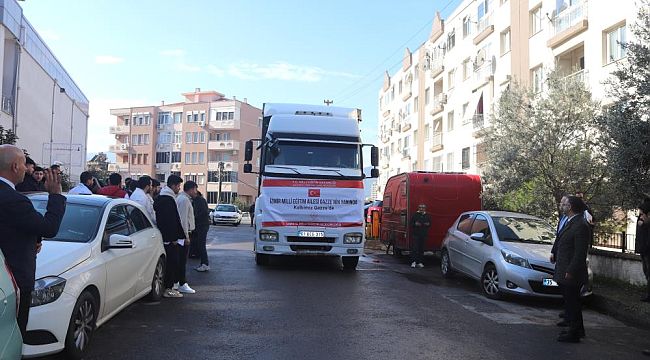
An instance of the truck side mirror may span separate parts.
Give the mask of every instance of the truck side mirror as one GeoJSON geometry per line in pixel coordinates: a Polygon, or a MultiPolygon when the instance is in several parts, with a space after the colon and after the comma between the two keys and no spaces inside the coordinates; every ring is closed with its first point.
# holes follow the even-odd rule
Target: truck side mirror
{"type": "Polygon", "coordinates": [[[244,173],[252,173],[252,164],[248,163],[246,165],[245,163],[243,169],[244,173]]]}
{"type": "Polygon", "coordinates": [[[374,146],[372,146],[371,149],[371,164],[374,168],[375,167],[379,165],[379,151],[378,147],[374,146]]]}
{"type": "Polygon", "coordinates": [[[379,176],[379,169],[375,168],[372,168],[371,171],[371,178],[378,178],[379,176]]]}
{"type": "Polygon", "coordinates": [[[251,161],[253,158],[253,142],[252,140],[248,140],[245,144],[245,161],[251,161]]]}

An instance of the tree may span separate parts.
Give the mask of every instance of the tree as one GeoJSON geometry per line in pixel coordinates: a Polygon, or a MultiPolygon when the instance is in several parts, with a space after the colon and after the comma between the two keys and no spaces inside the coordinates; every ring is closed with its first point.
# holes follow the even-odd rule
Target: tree
{"type": "Polygon", "coordinates": [[[15,144],[18,139],[16,135],[12,130],[8,130],[4,129],[4,127],[0,125],[0,144],[15,144]]]}
{"type": "Polygon", "coordinates": [[[643,194],[650,194],[650,30],[650,0],[641,0],[637,23],[630,28],[636,40],[621,45],[626,52],[626,59],[622,60],[607,83],[607,92],[614,102],[605,109],[598,121],[605,136],[608,170],[608,175],[615,185],[617,201],[625,208],[629,209],[637,206],[643,194]]]}
{"type": "Polygon", "coordinates": [[[590,91],[585,87],[583,79],[578,76],[563,77],[559,70],[549,72],[544,91],[536,93],[516,83],[502,94],[491,120],[492,126],[481,134],[486,147],[487,161],[484,177],[486,182],[484,197],[486,207],[529,213],[549,219],[553,218],[557,212],[560,199],[565,193],[584,192],[588,201],[595,200],[594,194],[601,194],[606,187],[605,166],[599,132],[594,120],[601,106],[592,100],[590,91]]]}

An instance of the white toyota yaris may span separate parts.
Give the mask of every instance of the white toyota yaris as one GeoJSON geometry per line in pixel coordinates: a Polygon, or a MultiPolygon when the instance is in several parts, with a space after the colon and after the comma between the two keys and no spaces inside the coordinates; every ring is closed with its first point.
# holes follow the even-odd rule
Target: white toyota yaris
{"type": "MultiPolygon", "coordinates": [[[[152,223],[141,206],[129,200],[92,195],[67,195],[66,211],[59,232],[54,239],[44,239],[42,249],[37,258],[35,288],[33,292],[27,334],[24,340],[23,355],[27,357],[40,356],[65,351],[68,358],[81,358],[89,344],[95,329],[130,304],[147,295],[152,300],[160,300],[163,290],[165,255],[160,232],[152,223]]],[[[38,211],[45,212],[47,204],[47,194],[31,194],[30,199],[38,211]]]]}

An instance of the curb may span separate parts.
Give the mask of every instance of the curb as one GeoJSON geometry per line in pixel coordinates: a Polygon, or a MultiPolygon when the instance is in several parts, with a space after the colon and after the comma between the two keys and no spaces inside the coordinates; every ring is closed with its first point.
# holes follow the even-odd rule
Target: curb
{"type": "Polygon", "coordinates": [[[587,300],[586,308],[588,307],[603,314],[611,316],[627,324],[642,328],[650,331],[650,319],[646,316],[639,316],[640,314],[639,309],[633,305],[631,306],[619,301],[596,294],[592,294],[591,298],[587,300]]]}

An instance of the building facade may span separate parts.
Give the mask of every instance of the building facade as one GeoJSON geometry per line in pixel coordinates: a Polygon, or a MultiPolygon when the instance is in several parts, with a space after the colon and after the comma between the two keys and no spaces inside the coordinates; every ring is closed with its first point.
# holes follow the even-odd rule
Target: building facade
{"type": "Polygon", "coordinates": [[[630,25],[635,23],[638,10],[633,0],[621,0],[614,7],[610,2],[594,0],[464,0],[445,20],[436,14],[431,33],[424,43],[414,51],[406,49],[401,68],[393,74],[386,72],[382,88],[379,92],[380,175],[377,192],[380,197],[389,177],[405,171],[439,171],[481,174],[486,155],[478,133],[490,124],[489,119],[502,92],[515,81],[537,91],[543,91],[547,72],[557,67],[565,76],[575,76],[583,79],[595,98],[606,102],[604,81],[625,60],[625,51],[621,45],[631,38],[630,25]]]}
{"type": "Polygon", "coordinates": [[[15,0],[0,0],[0,35],[4,42],[0,49],[0,58],[2,70],[0,113],[0,125],[13,131],[18,138],[16,145],[26,150],[35,162],[42,166],[48,167],[55,163],[60,164],[73,182],[78,182],[80,173],[85,169],[89,101],[72,79],[36,31],[23,15],[22,9],[15,0]]]}
{"type": "Polygon", "coordinates": [[[183,94],[185,102],[144,107],[112,109],[110,114],[116,117],[116,124],[110,127],[110,133],[115,135],[116,143],[108,149],[116,154],[116,164],[110,166],[108,171],[121,173],[125,177],[137,178],[143,175],[149,175],[163,182],[171,174],[180,175],[185,181],[190,180],[196,181],[209,204],[230,203],[238,198],[241,203],[251,204],[257,195],[257,175],[243,173],[245,140],[260,137],[261,131],[261,110],[243,101],[227,98],[222,94],[215,91],[202,91],[198,88],[193,92],[183,94]]]}

